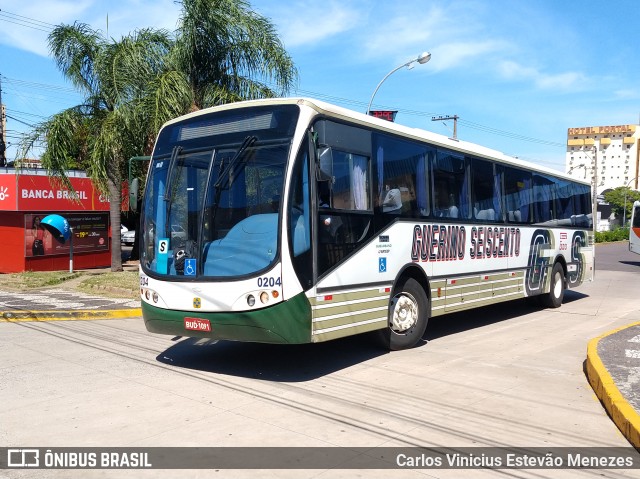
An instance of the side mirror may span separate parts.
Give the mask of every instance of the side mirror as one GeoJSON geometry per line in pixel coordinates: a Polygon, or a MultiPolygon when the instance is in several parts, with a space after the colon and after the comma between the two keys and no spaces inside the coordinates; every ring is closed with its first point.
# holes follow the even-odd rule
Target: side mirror
{"type": "Polygon", "coordinates": [[[317,181],[333,181],[333,166],[332,149],[329,147],[322,147],[318,149],[318,156],[317,181]]]}
{"type": "Polygon", "coordinates": [[[139,191],[139,178],[135,178],[130,181],[129,188],[129,209],[133,212],[137,212],[138,197],[139,191]]]}

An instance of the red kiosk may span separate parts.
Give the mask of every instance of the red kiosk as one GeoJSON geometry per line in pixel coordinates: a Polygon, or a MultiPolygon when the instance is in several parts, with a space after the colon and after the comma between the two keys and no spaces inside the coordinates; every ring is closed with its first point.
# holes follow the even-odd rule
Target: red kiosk
{"type": "Polygon", "coordinates": [[[73,230],[73,244],[74,268],[79,269],[111,266],[109,215],[109,199],[101,195],[84,172],[70,171],[68,175],[74,190],[70,191],[47,176],[45,171],[36,169],[16,171],[12,168],[0,169],[0,235],[2,247],[0,251],[0,273],[64,270],[69,267],[69,245],[54,240],[49,232],[39,224],[43,217],[55,213],[66,218],[73,230]]]}

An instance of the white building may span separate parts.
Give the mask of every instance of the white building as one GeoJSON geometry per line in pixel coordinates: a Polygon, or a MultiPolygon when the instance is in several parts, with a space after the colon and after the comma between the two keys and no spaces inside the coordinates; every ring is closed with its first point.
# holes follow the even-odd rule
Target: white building
{"type": "Polygon", "coordinates": [[[597,165],[597,183],[596,188],[598,196],[607,190],[622,186],[628,186],[635,190],[639,190],[640,160],[640,125],[619,125],[617,126],[597,126],[573,128],[568,128],[567,139],[566,169],[569,174],[577,178],[593,181],[594,169],[597,165]]]}

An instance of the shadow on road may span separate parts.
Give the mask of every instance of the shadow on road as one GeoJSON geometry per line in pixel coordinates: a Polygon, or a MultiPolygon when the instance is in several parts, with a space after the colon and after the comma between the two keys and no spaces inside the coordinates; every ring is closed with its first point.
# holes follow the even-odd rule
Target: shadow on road
{"type": "Polygon", "coordinates": [[[618,261],[622,264],[623,264],[631,266],[640,267],[640,261],[618,261]]]}
{"type": "MultiPolygon", "coordinates": [[[[457,313],[449,314],[430,319],[424,338],[428,341],[486,326],[504,321],[517,321],[519,317],[540,311],[544,307],[540,305],[539,298],[531,297],[487,306],[457,313]]],[[[589,296],[574,290],[566,290],[563,304],[566,304],[589,296]]]]}
{"type": "MultiPolygon", "coordinates": [[[[374,340],[370,333],[322,343],[298,345],[277,345],[211,340],[185,337],[156,357],[159,362],[182,368],[227,375],[279,382],[299,382],[312,380],[367,361],[387,353],[374,340]]],[[[416,347],[429,347],[426,342],[504,321],[517,321],[519,317],[539,311],[541,307],[536,298],[529,298],[442,316],[430,320],[423,342],[416,347]]],[[[565,295],[565,304],[588,296],[570,289],[565,295]]]]}
{"type": "Polygon", "coordinates": [[[289,345],[278,345],[209,340],[193,338],[185,338],[156,357],[159,362],[179,367],[208,372],[269,381],[286,382],[298,382],[312,380],[366,361],[387,353],[372,341],[370,335],[360,335],[317,344],[289,345]]]}

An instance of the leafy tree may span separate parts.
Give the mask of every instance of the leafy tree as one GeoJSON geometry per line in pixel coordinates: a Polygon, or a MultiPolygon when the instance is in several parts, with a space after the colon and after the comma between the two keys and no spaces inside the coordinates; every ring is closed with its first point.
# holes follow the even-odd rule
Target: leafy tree
{"type": "Polygon", "coordinates": [[[640,200],[640,192],[633,190],[623,185],[605,193],[604,196],[605,201],[611,205],[613,213],[617,216],[622,217],[625,210],[625,192],[626,194],[626,209],[627,221],[630,216],[630,209],[634,201],[640,200]]]}

